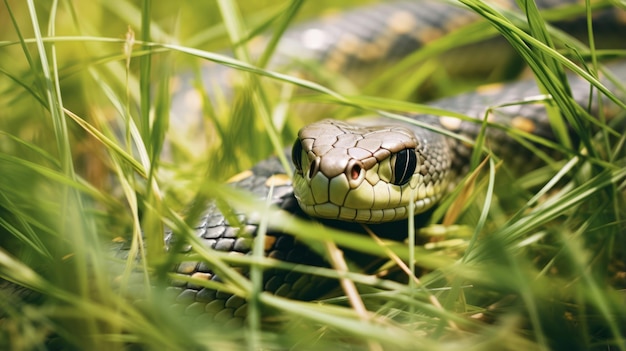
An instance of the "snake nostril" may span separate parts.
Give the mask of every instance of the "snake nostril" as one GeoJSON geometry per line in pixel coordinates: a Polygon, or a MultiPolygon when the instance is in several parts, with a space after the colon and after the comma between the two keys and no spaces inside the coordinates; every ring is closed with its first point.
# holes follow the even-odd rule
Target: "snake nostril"
{"type": "Polygon", "coordinates": [[[351,168],[350,175],[352,180],[356,180],[359,178],[361,171],[362,168],[357,164],[356,164],[351,168]]]}
{"type": "Polygon", "coordinates": [[[344,173],[351,185],[351,187],[358,186],[363,178],[365,173],[363,168],[363,164],[357,160],[353,159],[348,162],[348,164],[345,169],[344,173]]]}

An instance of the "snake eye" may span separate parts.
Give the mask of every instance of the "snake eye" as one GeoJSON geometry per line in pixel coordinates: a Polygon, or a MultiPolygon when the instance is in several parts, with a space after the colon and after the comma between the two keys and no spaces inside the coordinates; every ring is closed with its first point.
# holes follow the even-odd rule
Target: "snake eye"
{"type": "Polygon", "coordinates": [[[297,171],[301,173],[302,171],[302,154],[303,150],[302,145],[299,139],[297,139],[294,144],[292,148],[292,152],[291,157],[292,157],[292,161],[297,171]]]}
{"type": "Polygon", "coordinates": [[[417,165],[417,157],[416,153],[414,149],[404,149],[394,154],[391,158],[391,163],[393,171],[391,179],[391,183],[400,186],[406,184],[412,177],[417,165]]]}

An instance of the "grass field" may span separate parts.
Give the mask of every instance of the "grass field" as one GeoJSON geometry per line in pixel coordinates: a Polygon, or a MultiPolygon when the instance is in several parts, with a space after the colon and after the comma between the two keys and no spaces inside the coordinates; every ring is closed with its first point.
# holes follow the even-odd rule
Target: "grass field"
{"type": "MultiPolygon", "coordinates": [[[[0,187],[0,277],[44,294],[45,300],[22,304],[15,295],[0,289],[0,348],[15,350],[44,349],[49,334],[73,342],[67,349],[102,350],[132,348],[131,343],[151,349],[347,349],[405,349],[462,350],[581,349],[626,350],[626,281],[625,168],[623,116],[599,112],[596,124],[585,122],[576,131],[581,147],[559,145],[560,158],[546,158],[543,166],[528,174],[510,174],[496,163],[497,149],[476,178],[453,193],[417,233],[419,244],[393,243],[386,247],[371,238],[325,228],[321,237],[319,227],[276,211],[267,212],[266,205],[223,185],[230,177],[290,145],[298,129],[306,122],[331,115],[341,118],[369,114],[376,110],[424,112],[423,100],[469,91],[479,84],[512,77],[519,59],[474,76],[455,77],[443,65],[439,55],[481,38],[505,37],[529,65],[535,77],[554,98],[551,110],[554,125],[581,119],[559,74],[572,61],[587,57],[589,72],[597,72],[597,60],[626,56],[623,48],[594,49],[556,31],[546,30],[539,16],[529,9],[534,36],[524,36],[518,16],[503,16],[476,0],[462,1],[491,21],[441,39],[357,85],[327,71],[306,79],[291,74],[277,75],[265,64],[275,48],[271,43],[251,63],[243,44],[253,34],[287,30],[299,21],[338,12],[358,1],[239,1],[165,3],[113,1],[44,3],[5,1],[0,12],[0,187]],[[402,283],[354,272],[341,276],[357,283],[361,294],[309,302],[292,301],[261,293],[253,274],[278,263],[259,257],[246,261],[254,266],[251,282],[229,266],[234,258],[214,253],[189,238],[195,255],[221,267],[229,278],[222,287],[251,300],[249,323],[236,329],[225,325],[204,326],[186,320],[170,307],[161,290],[139,287],[151,302],[149,312],[115,292],[128,279],[160,281],[169,274],[163,268],[182,258],[163,251],[162,237],[165,226],[191,238],[194,224],[209,198],[226,199],[249,210],[267,213],[267,221],[317,245],[331,237],[339,245],[361,251],[414,263],[420,279],[402,283]],[[228,96],[203,101],[203,128],[192,127],[193,136],[168,116],[177,85],[170,82],[182,73],[193,79],[208,60],[251,72],[228,96]],[[134,263],[111,259],[110,248],[125,240],[133,243],[130,252],[143,258],[140,269],[131,270],[134,263]],[[279,311],[280,321],[265,322],[258,316],[265,305],[279,311]],[[110,284],[111,266],[126,268],[120,281],[110,284]],[[236,59],[221,55],[223,48],[233,48],[236,59]],[[362,302],[368,312],[354,308],[362,302]]],[[[564,18],[586,14],[584,5],[545,13],[546,18],[564,18]]],[[[624,87],[616,87],[609,98],[624,101],[624,87]]],[[[311,268],[312,274],[339,276],[336,271],[311,268]]],[[[593,2],[597,9],[609,2],[593,2]]]]}

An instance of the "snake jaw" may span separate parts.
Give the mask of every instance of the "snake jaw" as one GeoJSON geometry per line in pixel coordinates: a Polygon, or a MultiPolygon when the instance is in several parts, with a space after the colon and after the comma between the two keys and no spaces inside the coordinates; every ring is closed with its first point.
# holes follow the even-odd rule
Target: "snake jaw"
{"type": "Polygon", "coordinates": [[[370,223],[398,220],[406,218],[409,214],[410,203],[413,202],[415,214],[422,212],[433,206],[443,194],[443,188],[438,181],[430,178],[439,178],[439,165],[436,160],[441,156],[438,148],[417,138],[414,131],[393,124],[377,127],[370,125],[355,125],[337,121],[325,120],[303,128],[299,134],[299,139],[295,142],[292,156],[296,170],[294,177],[294,193],[299,204],[304,212],[314,217],[370,223]]]}

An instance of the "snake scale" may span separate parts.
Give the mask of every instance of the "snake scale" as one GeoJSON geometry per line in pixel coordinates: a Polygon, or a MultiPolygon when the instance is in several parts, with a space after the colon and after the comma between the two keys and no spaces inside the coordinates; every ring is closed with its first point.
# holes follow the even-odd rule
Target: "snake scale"
{"type": "MultiPolygon", "coordinates": [[[[362,69],[376,63],[392,61],[405,57],[435,39],[479,20],[478,16],[461,7],[434,1],[420,1],[382,4],[347,12],[336,18],[297,25],[285,33],[272,67],[288,65],[294,58],[317,61],[330,70],[340,72],[362,69]]],[[[473,146],[449,135],[455,134],[466,140],[475,140],[482,131],[481,124],[474,121],[423,114],[403,114],[408,119],[418,121],[421,125],[385,120],[389,127],[382,134],[399,133],[407,137],[406,148],[423,153],[408,157],[392,147],[386,149],[387,156],[394,154],[390,169],[392,182],[411,185],[417,212],[429,211],[467,171],[473,146]],[[401,161],[414,166],[409,173],[415,172],[426,185],[422,188],[401,172],[405,169],[394,166],[401,161]]],[[[498,145],[498,156],[517,155],[509,163],[521,168],[527,163],[517,142],[511,136],[510,129],[555,141],[544,103],[516,103],[527,97],[542,96],[532,79],[517,82],[434,101],[429,106],[458,112],[478,120],[482,120],[488,107],[503,105],[489,113],[489,122],[500,127],[488,128],[488,144],[498,145]]],[[[373,205],[368,205],[363,209],[349,211],[312,204],[322,198],[332,197],[338,192],[335,187],[323,195],[312,189],[313,195],[306,195],[309,185],[300,180],[295,181],[295,188],[305,188],[296,196],[291,181],[273,182],[286,172],[277,158],[271,158],[258,164],[243,176],[235,178],[230,185],[261,198],[268,197],[272,183],[270,202],[283,210],[300,216],[327,217],[325,224],[359,231],[359,225],[339,223],[334,219],[370,223],[381,236],[403,240],[405,235],[397,228],[406,228],[406,222],[378,223],[406,219],[409,206],[388,213],[381,210],[371,210],[373,205]],[[304,213],[297,203],[304,205],[304,213]]],[[[173,280],[167,289],[173,296],[174,304],[182,309],[183,313],[204,322],[209,321],[239,325],[247,316],[247,304],[245,299],[235,294],[206,287],[184,279],[173,280]]],[[[260,220],[237,212],[225,215],[214,202],[207,209],[196,229],[196,236],[208,247],[221,252],[249,254],[260,220]],[[232,224],[229,218],[236,218],[237,224],[232,224]]],[[[296,174],[303,178],[314,178],[319,168],[338,167],[354,180],[375,177],[360,171],[385,157],[376,154],[381,145],[354,150],[361,137],[349,140],[344,153],[367,153],[366,157],[354,157],[345,164],[330,166],[312,156],[314,146],[306,139],[316,139],[315,126],[301,132],[299,139],[287,156],[294,160],[296,174]],[[356,168],[351,162],[358,159],[356,168]]],[[[333,281],[286,270],[272,269],[264,272],[263,289],[278,295],[296,299],[309,300],[320,297],[333,281]]],[[[270,226],[265,243],[265,254],[269,257],[290,263],[326,267],[327,262],[303,243],[290,236],[276,231],[270,226]]],[[[177,264],[175,271],[178,275],[220,283],[222,278],[205,262],[190,260],[177,264]]],[[[173,101],[172,113],[175,123],[184,123],[182,117],[199,113],[183,102],[192,85],[186,77],[173,101]]],[[[587,106],[591,92],[589,82],[572,75],[569,79],[572,95],[581,106],[587,106]]],[[[607,26],[609,32],[623,27],[623,12],[608,11],[598,17],[599,26],[607,26]]],[[[322,135],[338,131],[341,135],[353,127],[336,122],[324,122],[322,135]]],[[[622,80],[626,80],[626,64],[611,65],[611,72],[622,80]]],[[[167,233],[165,240],[167,246],[185,249],[186,245],[178,245],[176,235],[167,233]]],[[[567,1],[538,1],[539,7],[548,8],[564,5],[567,1]]],[[[343,141],[333,135],[331,145],[322,147],[332,148],[343,141]]],[[[580,27],[580,23],[563,23],[563,28],[580,27]]],[[[341,203],[351,203],[349,195],[343,193],[341,203]]],[[[487,55],[477,60],[491,66],[487,55]]],[[[365,123],[378,123],[382,120],[378,117],[365,123]]],[[[118,253],[123,259],[125,249],[118,253]]],[[[394,134],[394,139],[403,138],[394,134]]]]}

